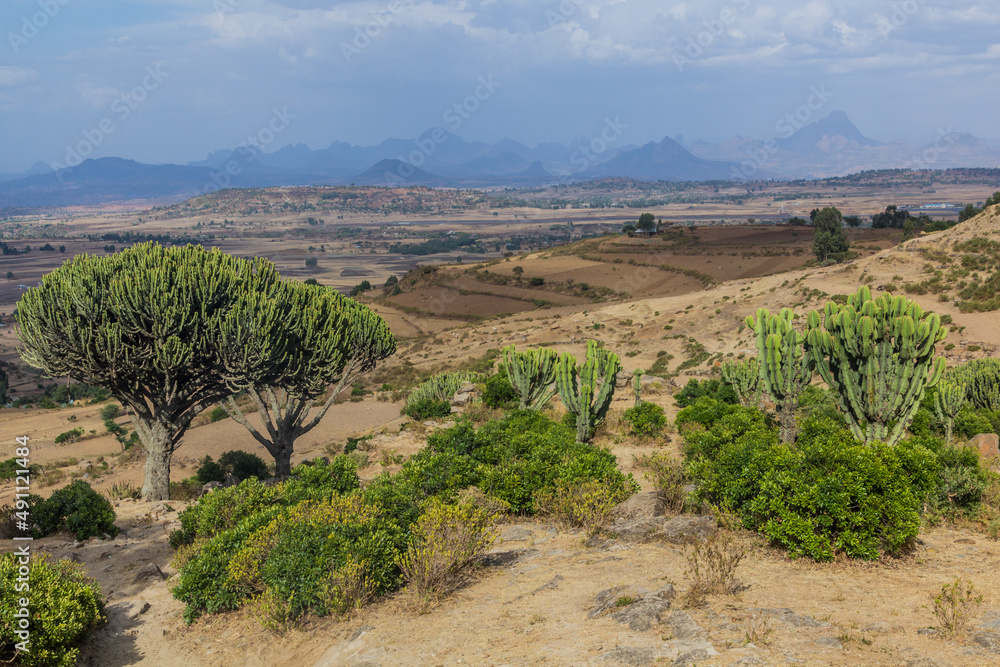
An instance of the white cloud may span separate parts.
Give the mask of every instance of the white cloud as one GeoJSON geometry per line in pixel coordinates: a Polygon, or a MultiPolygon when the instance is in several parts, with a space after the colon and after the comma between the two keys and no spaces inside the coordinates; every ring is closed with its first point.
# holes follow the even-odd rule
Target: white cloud
{"type": "Polygon", "coordinates": [[[27,84],[38,80],[40,76],[36,70],[26,68],[11,66],[0,66],[0,89],[8,89],[19,88],[27,84]]]}

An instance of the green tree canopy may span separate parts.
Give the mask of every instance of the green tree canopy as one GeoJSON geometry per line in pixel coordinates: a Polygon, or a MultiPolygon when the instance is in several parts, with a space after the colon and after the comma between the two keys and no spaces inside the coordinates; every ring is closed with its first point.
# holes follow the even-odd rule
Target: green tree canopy
{"type": "Polygon", "coordinates": [[[168,499],[170,460],[193,417],[230,394],[233,377],[223,360],[223,351],[259,360],[280,358],[280,354],[265,348],[268,341],[255,335],[255,330],[274,316],[275,293],[282,285],[273,263],[262,259],[246,260],[198,246],[166,248],[149,241],[108,256],[78,255],[44,277],[41,286],[26,291],[18,306],[23,360],[52,377],[68,376],[80,382],[106,388],[125,408],[131,417],[146,453],[146,472],[142,495],[147,501],[168,499]]]}
{"type": "Polygon", "coordinates": [[[813,250],[820,262],[835,259],[848,251],[849,247],[849,242],[843,227],[843,219],[840,211],[834,207],[827,207],[817,212],[813,218],[814,234],[813,250]]]}

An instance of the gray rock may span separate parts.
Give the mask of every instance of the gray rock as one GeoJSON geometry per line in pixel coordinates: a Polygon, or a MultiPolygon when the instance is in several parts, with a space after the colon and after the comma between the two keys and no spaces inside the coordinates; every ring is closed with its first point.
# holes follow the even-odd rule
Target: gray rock
{"type": "Polygon", "coordinates": [[[480,560],[481,565],[489,567],[500,567],[512,565],[520,561],[536,557],[541,553],[535,549],[515,549],[513,550],[495,551],[487,552],[480,560]]]}
{"type": "Polygon", "coordinates": [[[814,644],[824,647],[842,650],[844,647],[842,641],[835,637],[823,637],[814,641],[814,644]]]}
{"type": "Polygon", "coordinates": [[[632,631],[639,632],[647,631],[662,621],[663,617],[670,609],[672,600],[675,594],[672,586],[654,593],[646,595],[639,600],[622,608],[611,614],[612,619],[622,624],[627,624],[632,631]]]}
{"type": "Polygon", "coordinates": [[[205,484],[202,487],[200,495],[204,495],[211,492],[216,489],[224,487],[222,483],[217,481],[213,481],[205,484]]]}
{"type": "Polygon", "coordinates": [[[921,628],[916,632],[920,635],[929,636],[935,636],[940,634],[939,630],[932,628],[921,628]]]}
{"type": "Polygon", "coordinates": [[[709,659],[720,654],[710,647],[707,648],[698,648],[681,654],[675,659],[673,663],[675,667],[687,667],[709,659]]]}
{"type": "Polygon", "coordinates": [[[667,625],[671,628],[672,633],[675,639],[688,641],[698,639],[703,639],[705,632],[686,611],[677,610],[670,614],[666,621],[667,625]]]}
{"type": "Polygon", "coordinates": [[[977,632],[973,638],[974,643],[991,652],[1000,654],[1000,633],[986,631],[984,632],[977,632]]]}
{"type": "Polygon", "coordinates": [[[365,624],[357,628],[349,637],[348,642],[353,642],[365,633],[375,629],[374,626],[365,624]]]}
{"type": "Polygon", "coordinates": [[[519,526],[515,526],[506,529],[501,532],[501,541],[522,541],[530,538],[535,534],[532,530],[519,526]]]}
{"type": "Polygon", "coordinates": [[[791,625],[795,627],[829,627],[830,623],[821,622],[810,616],[797,614],[792,610],[788,608],[751,608],[750,611],[759,613],[774,617],[783,622],[791,625]]]}
{"type": "Polygon", "coordinates": [[[658,657],[655,649],[646,647],[617,647],[600,658],[602,661],[611,662],[637,667],[643,667],[650,664],[658,657]]]}
{"type": "Polygon", "coordinates": [[[595,597],[587,618],[594,619],[622,608],[618,602],[624,598],[629,598],[633,602],[637,602],[650,593],[648,589],[640,586],[626,585],[621,585],[598,592],[595,597]]]}
{"type": "Polygon", "coordinates": [[[982,624],[976,627],[981,630],[996,632],[1000,632],[1000,619],[995,619],[982,624]]]}
{"type": "Polygon", "coordinates": [[[75,552],[70,552],[68,555],[64,556],[59,559],[61,561],[66,560],[71,561],[77,563],[81,562],[80,556],[75,552]]]}
{"type": "Polygon", "coordinates": [[[664,523],[663,518],[637,518],[628,520],[617,521],[607,528],[607,532],[615,535],[619,540],[636,543],[644,543],[660,538],[660,531],[664,523]]]}
{"type": "Polygon", "coordinates": [[[230,487],[238,485],[240,481],[236,476],[228,473],[225,477],[223,484],[226,487],[230,487]]]}
{"type": "Polygon", "coordinates": [[[637,493],[611,510],[611,517],[616,520],[627,520],[641,518],[653,518],[666,516],[666,507],[659,493],[655,492],[637,493]]]}
{"type": "Polygon", "coordinates": [[[906,663],[906,667],[949,667],[948,663],[942,662],[933,658],[924,656],[913,659],[906,663]]]}
{"type": "Polygon", "coordinates": [[[142,615],[146,613],[151,607],[151,604],[149,602],[142,600],[137,605],[133,605],[131,613],[129,613],[128,618],[132,620],[138,619],[142,615]]]}
{"type": "Polygon", "coordinates": [[[138,571],[132,583],[134,584],[153,579],[161,581],[167,577],[155,563],[148,563],[138,571]]]}
{"type": "Polygon", "coordinates": [[[555,577],[547,583],[541,586],[530,593],[532,595],[536,594],[545,590],[556,590],[559,586],[559,582],[563,581],[563,577],[560,575],[555,575],[555,577]]]}
{"type": "Polygon", "coordinates": [[[698,540],[704,540],[717,532],[718,526],[714,518],[707,516],[678,516],[667,521],[660,532],[662,538],[668,542],[679,544],[683,544],[698,540]]]}

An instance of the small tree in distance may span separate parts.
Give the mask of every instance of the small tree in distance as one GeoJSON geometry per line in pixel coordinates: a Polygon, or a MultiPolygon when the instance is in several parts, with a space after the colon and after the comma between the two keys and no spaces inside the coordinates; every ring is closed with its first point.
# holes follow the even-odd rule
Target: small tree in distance
{"type": "Polygon", "coordinates": [[[842,257],[849,249],[849,242],[842,224],[843,219],[839,210],[834,207],[828,207],[819,211],[813,217],[814,235],[813,250],[817,258],[821,262],[842,257]]]}

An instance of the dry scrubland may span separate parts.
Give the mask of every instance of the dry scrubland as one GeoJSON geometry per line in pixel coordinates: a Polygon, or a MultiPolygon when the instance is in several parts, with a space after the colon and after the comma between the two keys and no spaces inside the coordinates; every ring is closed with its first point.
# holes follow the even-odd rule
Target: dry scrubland
{"type": "MultiPolygon", "coordinates": [[[[538,520],[504,523],[494,551],[509,554],[482,570],[475,581],[423,614],[412,611],[403,595],[392,595],[344,620],[314,619],[282,636],[268,633],[245,611],[203,617],[191,627],[182,623],[182,603],[170,597],[174,571],[167,539],[185,502],[150,504],[120,500],[115,506],[122,532],[116,539],[75,545],[64,536],[43,538],[36,547],[81,561],[109,597],[108,624],[91,637],[82,664],[223,665],[528,665],[696,664],[701,665],[994,665],[998,656],[973,642],[971,632],[946,639],[918,632],[935,624],[930,597],[957,577],[970,580],[986,599],[972,625],[1000,623],[1000,545],[971,525],[925,528],[912,552],[876,563],[794,561],[750,532],[727,531],[748,553],[735,572],[743,586],[735,595],[709,595],[705,606],[686,606],[681,599],[691,585],[690,546],[597,539],[538,520]],[[597,593],[614,585],[659,591],[671,584],[679,596],[649,630],[634,630],[608,616],[588,618],[597,593]],[[159,566],[168,579],[143,571],[148,562],[159,566]]],[[[687,377],[708,375],[720,361],[754,354],[752,339],[740,323],[759,307],[791,306],[801,315],[867,283],[876,291],[891,285],[926,308],[954,318],[944,354],[950,366],[972,358],[995,355],[1000,339],[996,312],[962,312],[955,302],[957,279],[948,278],[956,246],[977,237],[1000,241],[1000,218],[994,211],[947,231],[899,243],[898,233],[856,232],[863,257],[844,265],[799,269],[809,258],[810,230],[743,227],[682,229],[656,239],[584,239],[569,247],[537,248],[521,256],[419,275],[396,296],[368,295],[402,339],[398,356],[372,376],[371,386],[392,385],[483,358],[492,348],[545,346],[582,356],[588,339],[599,339],[621,356],[624,367],[677,375],[645,398],[677,415],[672,393],[687,377]],[[600,296],[578,292],[580,282],[610,291],[600,296]],[[533,277],[544,278],[544,286],[524,285],[533,277]],[[479,321],[467,317],[516,313],[479,321]],[[482,279],[484,268],[503,279],[482,279]]],[[[118,457],[119,445],[109,435],[56,446],[54,436],[73,427],[103,432],[96,405],[65,408],[0,411],[0,458],[10,457],[14,436],[31,435],[34,461],[73,477],[88,474],[97,490],[142,479],[141,462],[118,457]],[[94,468],[87,473],[77,463],[85,458],[94,468]]],[[[418,451],[432,425],[407,425],[391,392],[334,406],[321,425],[299,441],[293,462],[338,451],[347,437],[373,433],[362,478],[399,469],[398,458],[418,451]]],[[[379,285],[389,273],[403,274],[398,254],[358,252],[354,240],[242,239],[227,227],[224,251],[271,256],[286,273],[340,286],[357,283],[358,277],[335,275],[334,266],[362,266],[379,285]],[[323,242],[346,258],[321,257],[318,274],[304,271],[305,246],[323,242]]],[[[238,448],[267,457],[241,426],[228,419],[191,428],[172,468],[172,480],[189,477],[200,457],[238,448]]],[[[679,454],[677,433],[655,443],[621,434],[620,415],[632,402],[630,390],[619,390],[609,421],[594,442],[616,454],[620,467],[651,489],[634,462],[634,456],[661,451],[679,454]]],[[[620,225],[628,213],[506,209],[511,229],[526,233],[565,221],[620,225]]],[[[32,281],[65,258],[57,253],[33,253],[27,265],[22,257],[0,257],[0,264],[20,259],[14,283],[32,281]]],[[[444,224],[459,231],[485,228],[482,211],[455,214],[444,224]]],[[[121,214],[64,223],[69,227],[121,229],[121,214]]],[[[10,326],[0,333],[4,361],[13,362],[16,334],[10,326]]],[[[179,218],[153,218],[142,230],[177,231],[179,218]]],[[[105,242],[67,241],[67,254],[104,248],[105,242]]],[[[16,390],[30,389],[38,379],[25,372],[12,378],[16,390]]],[[[9,284],[0,294],[6,316],[18,294],[9,284]]],[[[8,482],[0,488],[0,505],[9,502],[13,490],[8,482]]],[[[363,224],[367,214],[347,214],[344,225],[363,224]]],[[[289,228],[301,228],[302,213],[289,217],[289,228]]],[[[814,202],[802,202],[795,211],[806,214],[814,202]]],[[[945,198],[941,193],[927,193],[928,202],[945,198]]],[[[184,224],[208,221],[187,215],[184,224]]],[[[873,210],[885,203],[870,195],[873,210]]],[[[56,485],[38,489],[47,496],[56,485]]]]}

